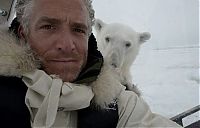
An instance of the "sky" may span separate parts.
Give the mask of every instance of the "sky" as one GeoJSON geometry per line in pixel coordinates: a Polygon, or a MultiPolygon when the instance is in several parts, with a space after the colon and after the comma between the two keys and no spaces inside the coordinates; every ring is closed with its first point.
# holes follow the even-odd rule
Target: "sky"
{"type": "Polygon", "coordinates": [[[137,31],[147,31],[151,33],[152,37],[150,41],[157,48],[169,47],[174,46],[186,46],[190,45],[197,46],[199,42],[199,37],[198,39],[199,33],[198,34],[199,24],[198,19],[199,13],[198,15],[199,9],[198,0],[93,0],[93,5],[96,12],[96,18],[102,19],[104,21],[108,23],[115,22],[119,22],[124,23],[131,26],[137,31]]]}

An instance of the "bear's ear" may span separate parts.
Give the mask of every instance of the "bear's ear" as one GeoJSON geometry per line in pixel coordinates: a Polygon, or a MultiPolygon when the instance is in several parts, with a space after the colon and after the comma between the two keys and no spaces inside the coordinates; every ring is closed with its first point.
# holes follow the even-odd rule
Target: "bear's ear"
{"type": "Polygon", "coordinates": [[[139,38],[139,42],[142,43],[143,43],[150,39],[151,35],[149,32],[145,32],[138,34],[140,35],[139,38]]]}
{"type": "Polygon", "coordinates": [[[99,19],[95,19],[95,25],[94,25],[96,32],[100,32],[105,25],[105,23],[103,21],[99,19]]]}

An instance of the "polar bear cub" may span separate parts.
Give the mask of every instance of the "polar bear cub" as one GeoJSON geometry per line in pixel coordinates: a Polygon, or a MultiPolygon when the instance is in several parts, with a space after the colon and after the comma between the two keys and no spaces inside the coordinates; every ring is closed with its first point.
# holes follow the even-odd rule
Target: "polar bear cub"
{"type": "Polygon", "coordinates": [[[130,68],[135,59],[138,54],[141,45],[145,42],[150,39],[150,33],[146,32],[144,32],[140,33],[135,31],[130,27],[120,23],[114,23],[108,24],[99,19],[97,19],[96,18],[94,27],[96,31],[96,35],[98,48],[101,52],[104,58],[105,62],[109,64],[113,67],[117,69],[119,73],[121,79],[121,83],[126,86],[128,90],[135,90],[133,85],[132,82],[132,78],[130,72],[130,68]]]}

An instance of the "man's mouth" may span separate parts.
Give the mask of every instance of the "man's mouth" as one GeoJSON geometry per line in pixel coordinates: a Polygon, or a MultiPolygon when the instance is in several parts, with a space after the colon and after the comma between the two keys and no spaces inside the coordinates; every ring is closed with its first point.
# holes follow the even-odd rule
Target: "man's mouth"
{"type": "Polygon", "coordinates": [[[77,62],[77,59],[67,58],[68,59],[65,58],[63,59],[54,59],[48,60],[48,62],[52,62],[65,63],[73,62],[77,62]]]}

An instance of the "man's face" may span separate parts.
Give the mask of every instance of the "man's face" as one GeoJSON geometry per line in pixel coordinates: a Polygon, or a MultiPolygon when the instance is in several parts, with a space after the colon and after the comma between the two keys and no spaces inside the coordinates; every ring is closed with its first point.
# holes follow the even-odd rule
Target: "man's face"
{"type": "Polygon", "coordinates": [[[29,33],[26,38],[31,47],[37,54],[40,58],[42,62],[43,69],[49,74],[55,74],[60,76],[63,80],[67,82],[71,82],[76,79],[82,69],[86,63],[87,59],[88,39],[88,24],[87,20],[88,16],[88,12],[83,1],[84,0],[35,0],[33,10],[31,16],[29,29],[29,33]]]}

